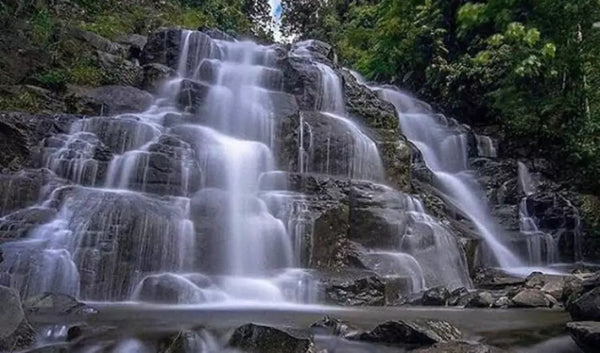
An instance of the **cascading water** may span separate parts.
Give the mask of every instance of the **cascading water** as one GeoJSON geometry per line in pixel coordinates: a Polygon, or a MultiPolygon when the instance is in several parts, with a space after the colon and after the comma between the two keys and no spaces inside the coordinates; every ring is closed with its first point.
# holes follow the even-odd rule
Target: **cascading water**
{"type": "Polygon", "coordinates": [[[523,263],[513,252],[501,237],[501,232],[492,219],[485,201],[485,197],[469,173],[467,159],[467,136],[458,129],[452,127],[447,119],[440,115],[433,114],[429,106],[395,89],[383,87],[377,89],[381,97],[394,105],[398,112],[403,132],[412,143],[419,149],[428,168],[434,176],[434,183],[447,199],[451,203],[472,221],[491,253],[493,262],[503,268],[509,269],[522,267],[523,263]]]}
{"type": "Polygon", "coordinates": [[[283,74],[275,66],[278,53],[273,48],[249,42],[231,42],[212,39],[200,32],[182,31],[177,78],[166,83],[154,105],[147,112],[111,117],[92,117],[72,124],[71,134],[45,143],[44,163],[59,175],[76,183],[95,187],[68,186],[56,189],[46,203],[58,205],[59,211],[53,221],[39,227],[29,239],[8,244],[3,248],[13,256],[7,260],[13,274],[12,283],[25,297],[48,291],[61,292],[85,299],[102,301],[137,299],[146,301],[188,304],[230,300],[297,301],[314,300],[307,275],[302,270],[292,270],[298,264],[293,242],[284,223],[270,213],[259,187],[260,176],[275,170],[271,148],[274,136],[273,98],[282,88],[283,74]],[[101,144],[120,154],[101,165],[91,157],[101,144]],[[185,98],[187,109],[181,112],[182,102],[185,98]]]}

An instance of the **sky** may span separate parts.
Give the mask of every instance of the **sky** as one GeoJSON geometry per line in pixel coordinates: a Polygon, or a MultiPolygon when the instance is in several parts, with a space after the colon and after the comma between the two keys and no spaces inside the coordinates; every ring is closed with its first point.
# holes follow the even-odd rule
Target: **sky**
{"type": "Polygon", "coordinates": [[[273,17],[277,20],[279,20],[281,17],[282,11],[281,0],[269,0],[270,5],[272,10],[273,17]]]}

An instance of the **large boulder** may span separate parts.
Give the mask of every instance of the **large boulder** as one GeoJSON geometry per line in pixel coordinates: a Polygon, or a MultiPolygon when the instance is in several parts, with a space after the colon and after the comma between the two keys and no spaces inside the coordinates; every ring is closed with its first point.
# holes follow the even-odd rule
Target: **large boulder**
{"type": "Polygon", "coordinates": [[[461,338],[462,334],[458,329],[446,321],[436,320],[401,320],[397,321],[390,321],[377,326],[372,330],[349,337],[349,339],[400,346],[425,346],[437,343],[457,340],[461,338]]]}
{"type": "Polygon", "coordinates": [[[315,353],[314,343],[311,336],[305,333],[286,329],[282,329],[252,324],[249,324],[236,328],[229,341],[229,346],[240,349],[248,353],[315,353]]]}
{"type": "Polygon", "coordinates": [[[533,289],[523,289],[510,299],[512,299],[513,306],[518,307],[548,307],[552,304],[549,299],[541,290],[533,289]]]}
{"type": "Polygon", "coordinates": [[[137,62],[133,62],[124,58],[124,57],[111,54],[100,51],[98,51],[97,54],[100,67],[111,74],[114,79],[112,83],[120,85],[140,87],[143,77],[142,69],[137,62]]]}
{"type": "Polygon", "coordinates": [[[153,63],[158,63],[171,68],[176,68],[179,58],[181,39],[183,31],[181,29],[173,28],[162,30],[152,34],[147,38],[147,42],[144,47],[141,56],[140,61],[142,65],[153,63]]]}
{"type": "Polygon", "coordinates": [[[320,285],[324,288],[326,302],[332,304],[347,306],[381,306],[385,305],[386,299],[386,288],[385,283],[382,278],[371,272],[362,270],[349,270],[345,271],[332,273],[321,273],[320,285]]]}
{"type": "Polygon", "coordinates": [[[131,113],[142,112],[149,108],[154,100],[153,96],[149,93],[130,86],[109,85],[95,88],[91,88],[75,86],[70,86],[66,99],[70,111],[82,114],[107,116],[126,113],[131,113]]]}
{"type": "Polygon", "coordinates": [[[11,288],[0,286],[0,351],[9,352],[26,348],[35,342],[35,333],[27,321],[22,306],[19,294],[17,291],[11,288]]]}
{"type": "Polygon", "coordinates": [[[596,287],[596,288],[590,291],[585,293],[578,298],[573,301],[569,304],[568,309],[570,313],[573,320],[583,321],[590,320],[596,321],[600,321],[600,287],[596,287]]]}
{"type": "Polygon", "coordinates": [[[582,350],[586,353],[590,353],[597,352],[600,345],[600,322],[588,321],[584,321],[580,322],[571,322],[567,324],[567,329],[573,339],[582,350]]]}
{"type": "Polygon", "coordinates": [[[175,70],[167,66],[157,63],[151,63],[143,66],[142,69],[142,76],[141,88],[152,93],[158,93],[163,84],[168,80],[177,76],[175,70]]]}
{"type": "Polygon", "coordinates": [[[53,172],[47,169],[26,169],[19,172],[13,173],[0,174],[0,205],[0,216],[4,216],[17,210],[32,206],[49,196],[52,191],[58,187],[66,184],[66,182],[57,177],[53,172]]]}

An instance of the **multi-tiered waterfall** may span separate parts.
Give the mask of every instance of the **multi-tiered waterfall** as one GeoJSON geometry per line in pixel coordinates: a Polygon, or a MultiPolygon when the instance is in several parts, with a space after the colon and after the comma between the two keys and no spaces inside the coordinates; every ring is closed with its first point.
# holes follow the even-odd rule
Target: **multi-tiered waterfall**
{"type": "MultiPolygon", "coordinates": [[[[243,301],[284,302],[316,302],[313,271],[321,265],[312,256],[321,250],[315,242],[315,224],[328,208],[349,203],[350,213],[345,221],[361,227],[355,218],[362,213],[372,215],[373,229],[356,230],[352,227],[341,236],[352,242],[363,268],[387,279],[404,279],[406,293],[440,285],[452,288],[471,285],[464,255],[452,231],[428,214],[420,199],[385,186],[385,167],[372,131],[363,126],[348,112],[341,72],[319,55],[316,42],[299,42],[288,51],[281,47],[214,39],[201,32],[177,30],[179,56],[171,65],[177,74],[165,82],[151,107],[142,113],[84,118],[73,123],[69,133],[50,136],[40,143],[41,164],[62,179],[41,192],[42,200],[27,211],[42,214],[49,219],[28,231],[25,238],[2,245],[6,259],[1,266],[10,276],[10,284],[27,297],[46,292],[58,292],[93,301],[115,301],[134,300],[178,304],[243,301]],[[291,62],[302,71],[302,78],[314,86],[315,96],[299,104],[296,97],[286,92],[284,68],[291,62]],[[331,198],[304,194],[307,175],[327,179],[340,190],[331,198]],[[287,182],[298,179],[292,190],[287,182]],[[290,131],[279,131],[286,123],[290,131]]],[[[426,155],[430,166],[442,180],[458,180],[451,185],[466,186],[453,173],[465,169],[464,156],[452,154],[463,141],[457,136],[442,141],[439,151],[449,152],[442,158],[426,155]]],[[[396,103],[406,134],[418,145],[420,131],[427,131],[428,115],[413,124],[405,124],[408,116],[400,106],[408,100],[396,100],[394,91],[382,90],[384,97],[396,103]]],[[[496,242],[485,222],[477,223],[502,263],[513,261],[510,252],[496,242]]],[[[453,198],[465,212],[481,212],[475,204],[461,204],[463,199],[453,198]]],[[[332,228],[319,236],[327,241],[337,229],[332,228]]],[[[448,189],[450,197],[462,190],[448,189]]],[[[432,143],[418,146],[434,148],[432,143]]],[[[486,220],[474,215],[474,221],[486,220]]]]}

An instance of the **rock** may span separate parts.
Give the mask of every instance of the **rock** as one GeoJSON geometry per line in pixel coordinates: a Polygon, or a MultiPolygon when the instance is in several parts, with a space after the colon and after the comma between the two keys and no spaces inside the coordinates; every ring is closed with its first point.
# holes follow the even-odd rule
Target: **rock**
{"type": "Polygon", "coordinates": [[[141,84],[141,88],[152,93],[158,93],[160,89],[164,82],[176,76],[176,71],[169,67],[158,63],[151,63],[143,66],[142,68],[143,76],[141,84]]]}
{"type": "Polygon", "coordinates": [[[228,41],[233,42],[237,40],[232,36],[226,33],[225,32],[215,28],[209,28],[202,27],[198,28],[198,30],[205,34],[214,39],[228,41]]]}
{"type": "Polygon", "coordinates": [[[437,343],[430,347],[426,348],[418,349],[410,352],[417,353],[501,353],[506,351],[499,348],[479,343],[466,342],[460,341],[451,342],[437,343]]]}
{"type": "Polygon", "coordinates": [[[249,324],[236,328],[229,341],[229,346],[242,350],[248,353],[315,353],[314,344],[310,336],[302,332],[281,329],[253,324],[249,324]]]}
{"type": "Polygon", "coordinates": [[[152,275],[145,277],[135,291],[135,298],[142,301],[155,303],[178,304],[198,304],[219,299],[224,300],[226,299],[225,295],[220,295],[213,286],[209,278],[201,275],[180,275],[167,273],[152,275]]]}
{"type": "Polygon", "coordinates": [[[21,112],[11,112],[7,113],[0,113],[0,147],[3,152],[0,156],[0,169],[4,174],[8,171],[15,171],[27,168],[31,168],[42,167],[40,146],[40,142],[43,138],[53,134],[68,133],[73,122],[79,120],[82,116],[78,115],[62,114],[32,114],[21,112]]]}
{"type": "Polygon", "coordinates": [[[143,77],[142,69],[138,64],[128,60],[123,57],[99,51],[97,53],[100,65],[106,72],[110,72],[114,79],[111,83],[127,86],[133,86],[137,87],[141,85],[143,77]]]}
{"type": "Polygon", "coordinates": [[[450,296],[447,301],[447,305],[452,306],[464,306],[469,301],[470,297],[470,293],[465,287],[461,287],[452,291],[450,296]]]}
{"type": "Polygon", "coordinates": [[[76,27],[70,27],[70,31],[72,36],[86,43],[93,48],[100,51],[114,55],[123,56],[123,57],[127,54],[127,50],[125,46],[115,43],[95,33],[88,31],[86,31],[76,27]]]}
{"type": "Polygon", "coordinates": [[[549,294],[558,301],[562,301],[566,299],[564,292],[565,283],[569,277],[575,278],[572,276],[549,275],[538,273],[532,273],[526,280],[525,287],[539,289],[545,293],[549,294]]]}
{"type": "Polygon", "coordinates": [[[467,304],[466,307],[485,308],[493,307],[492,306],[495,302],[494,298],[490,292],[485,291],[481,291],[476,294],[475,295],[467,304]]]}
{"type": "Polygon", "coordinates": [[[140,59],[142,51],[146,44],[149,39],[145,36],[137,34],[122,34],[115,39],[116,42],[129,48],[129,57],[131,58],[140,59]]]}
{"type": "Polygon", "coordinates": [[[18,291],[11,288],[0,286],[0,351],[5,352],[10,352],[23,349],[33,345],[35,338],[35,332],[26,320],[18,291]]]}
{"type": "Polygon", "coordinates": [[[348,336],[349,339],[377,343],[402,346],[420,346],[456,340],[461,338],[462,334],[458,329],[446,321],[436,320],[402,320],[398,321],[390,321],[379,325],[372,330],[352,336],[348,336]]]}
{"type": "Polygon", "coordinates": [[[506,296],[503,296],[499,298],[494,302],[493,307],[498,308],[507,308],[512,306],[513,304],[511,300],[506,296]]]}
{"type": "Polygon", "coordinates": [[[128,86],[122,86],[113,85],[94,88],[88,88],[75,86],[71,86],[66,99],[70,111],[83,114],[108,116],[117,114],[143,112],[150,107],[154,99],[152,95],[147,92],[128,86]]]}
{"type": "Polygon", "coordinates": [[[5,216],[3,219],[0,219],[0,243],[7,240],[14,240],[24,238],[34,229],[40,225],[45,224],[53,220],[57,213],[56,209],[44,207],[31,207],[29,208],[21,209],[5,216]]]}
{"type": "Polygon", "coordinates": [[[590,291],[585,293],[581,296],[573,301],[568,305],[568,310],[570,313],[573,320],[582,321],[600,321],[600,287],[596,287],[596,288],[590,291]]]}
{"type": "Polygon", "coordinates": [[[211,86],[202,82],[185,79],[181,82],[179,91],[176,98],[179,108],[185,111],[195,113],[201,108],[208,96],[211,88],[211,86]]]}
{"type": "Polygon", "coordinates": [[[425,291],[422,297],[421,301],[422,305],[429,306],[445,306],[447,302],[451,295],[447,288],[441,286],[437,286],[439,287],[432,288],[425,291]]]}
{"type": "Polygon", "coordinates": [[[316,322],[311,325],[311,329],[317,334],[322,335],[330,335],[344,337],[356,334],[358,330],[357,328],[351,326],[350,324],[335,318],[330,318],[329,316],[325,316],[324,318],[316,322]]]}
{"type": "Polygon", "coordinates": [[[515,307],[550,307],[550,302],[543,292],[541,290],[531,289],[524,289],[517,293],[512,299],[513,305],[515,307]]]}
{"type": "Polygon", "coordinates": [[[67,110],[65,104],[62,100],[55,92],[39,87],[31,85],[0,85],[0,111],[14,110],[15,111],[26,111],[29,113],[61,113],[67,110]]]}
{"type": "Polygon", "coordinates": [[[23,304],[27,317],[44,316],[48,317],[65,316],[72,316],[81,317],[97,313],[97,310],[92,307],[82,303],[70,296],[58,293],[46,293],[35,297],[28,298],[23,304]]]}
{"type": "Polygon", "coordinates": [[[485,268],[479,268],[476,273],[473,280],[475,287],[483,289],[501,289],[506,287],[523,285],[525,282],[525,280],[521,278],[507,274],[497,269],[485,268]]]}
{"type": "MultiPolygon", "coordinates": [[[[4,216],[21,209],[35,205],[39,201],[44,199],[55,189],[67,183],[57,177],[54,173],[47,169],[27,169],[14,173],[0,174],[0,212],[0,216],[4,216]]],[[[32,211],[20,211],[19,213],[4,220],[6,221],[33,220],[30,216],[32,211]]],[[[33,218],[39,220],[40,212],[33,218]]]]}
{"type": "Polygon", "coordinates": [[[367,271],[349,271],[334,273],[323,273],[324,277],[320,280],[324,289],[327,303],[348,306],[383,306],[385,303],[385,283],[378,276],[371,272],[367,271]]]}
{"type": "Polygon", "coordinates": [[[341,74],[343,79],[343,87],[347,110],[350,116],[357,118],[362,123],[370,128],[379,129],[385,129],[397,131],[399,124],[399,119],[397,115],[396,110],[392,104],[383,100],[374,92],[362,84],[358,83],[355,77],[347,70],[341,70],[341,74]]]}
{"type": "Polygon", "coordinates": [[[170,28],[153,33],[147,38],[147,42],[143,49],[140,60],[141,65],[153,63],[158,63],[174,69],[177,67],[181,42],[182,29],[170,28]]]}
{"type": "Polygon", "coordinates": [[[593,353],[597,352],[600,345],[600,322],[586,321],[580,322],[573,322],[567,323],[567,329],[573,339],[582,350],[586,353],[593,353]]]}

